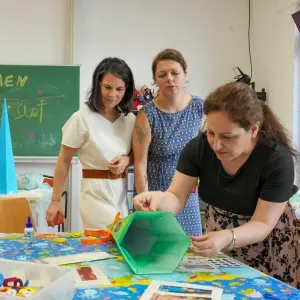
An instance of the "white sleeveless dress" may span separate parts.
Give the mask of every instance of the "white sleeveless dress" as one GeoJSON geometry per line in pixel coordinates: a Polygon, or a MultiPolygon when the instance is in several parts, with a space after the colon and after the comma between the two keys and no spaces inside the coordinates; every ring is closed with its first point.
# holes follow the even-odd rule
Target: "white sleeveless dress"
{"type": "MultiPolygon", "coordinates": [[[[133,129],[135,122],[135,116],[131,113],[125,116],[122,113],[117,120],[112,123],[98,113],[92,111],[86,106],[71,116],[62,129],[63,135],[62,144],[66,146],[79,149],[77,153],[83,169],[87,169],[108,170],[107,166],[112,159],[118,156],[129,154],[131,147],[131,141],[133,129]]],[[[112,223],[117,212],[120,212],[122,216],[128,216],[128,208],[126,178],[122,178],[114,180],[104,179],[91,179],[83,178],[81,184],[81,191],[79,203],[79,210],[84,228],[105,228],[112,223]]]]}

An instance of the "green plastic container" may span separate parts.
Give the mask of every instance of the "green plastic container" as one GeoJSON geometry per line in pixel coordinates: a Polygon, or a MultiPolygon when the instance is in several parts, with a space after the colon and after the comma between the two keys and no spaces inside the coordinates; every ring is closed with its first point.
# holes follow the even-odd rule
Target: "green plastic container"
{"type": "Polygon", "coordinates": [[[118,247],[124,258],[135,274],[148,274],[171,273],[174,271],[185,254],[190,244],[190,238],[184,231],[172,213],[168,212],[134,212],[134,213],[118,221],[114,226],[112,231],[112,235],[116,242],[118,247]]]}

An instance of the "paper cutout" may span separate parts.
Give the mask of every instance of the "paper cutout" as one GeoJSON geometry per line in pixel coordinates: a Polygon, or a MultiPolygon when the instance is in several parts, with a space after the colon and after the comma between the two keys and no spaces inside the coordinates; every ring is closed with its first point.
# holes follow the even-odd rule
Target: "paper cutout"
{"type": "Polygon", "coordinates": [[[98,266],[76,266],[74,269],[74,281],[76,288],[98,287],[100,286],[107,285],[111,285],[111,283],[107,277],[103,272],[98,266]]]}
{"type": "Polygon", "coordinates": [[[9,194],[18,192],[17,185],[17,180],[15,166],[13,151],[12,146],[10,130],[8,114],[7,109],[6,99],[4,99],[2,114],[0,133],[0,194],[9,194]]]}

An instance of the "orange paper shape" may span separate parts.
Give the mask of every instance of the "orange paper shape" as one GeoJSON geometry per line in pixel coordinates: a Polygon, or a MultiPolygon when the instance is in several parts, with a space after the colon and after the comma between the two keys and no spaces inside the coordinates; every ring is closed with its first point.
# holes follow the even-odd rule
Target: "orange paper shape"
{"type": "Polygon", "coordinates": [[[100,229],[85,229],[84,231],[84,235],[90,237],[99,237],[97,238],[86,238],[80,239],[81,243],[86,244],[92,245],[95,244],[102,244],[111,241],[113,241],[113,238],[111,234],[112,229],[115,224],[121,219],[120,214],[120,212],[118,212],[115,217],[114,221],[113,222],[106,230],[100,229]]]}

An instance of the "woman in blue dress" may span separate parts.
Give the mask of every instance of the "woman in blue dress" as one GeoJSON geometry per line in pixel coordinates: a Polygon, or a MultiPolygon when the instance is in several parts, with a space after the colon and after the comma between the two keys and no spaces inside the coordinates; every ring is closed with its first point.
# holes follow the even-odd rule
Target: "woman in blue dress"
{"type": "MultiPolygon", "coordinates": [[[[187,79],[187,64],[181,53],[173,49],[166,49],[158,54],[153,61],[152,68],[153,78],[155,83],[159,89],[159,96],[153,101],[142,107],[138,114],[133,135],[135,189],[137,194],[148,191],[166,191],[170,184],[174,174],[180,154],[184,146],[194,137],[198,135],[201,128],[203,113],[203,104],[204,102],[202,98],[185,93],[185,86],[187,79]]],[[[179,222],[187,234],[192,235],[200,235],[202,231],[199,202],[197,193],[196,189],[191,193],[185,209],[176,216],[179,222]]]]}

